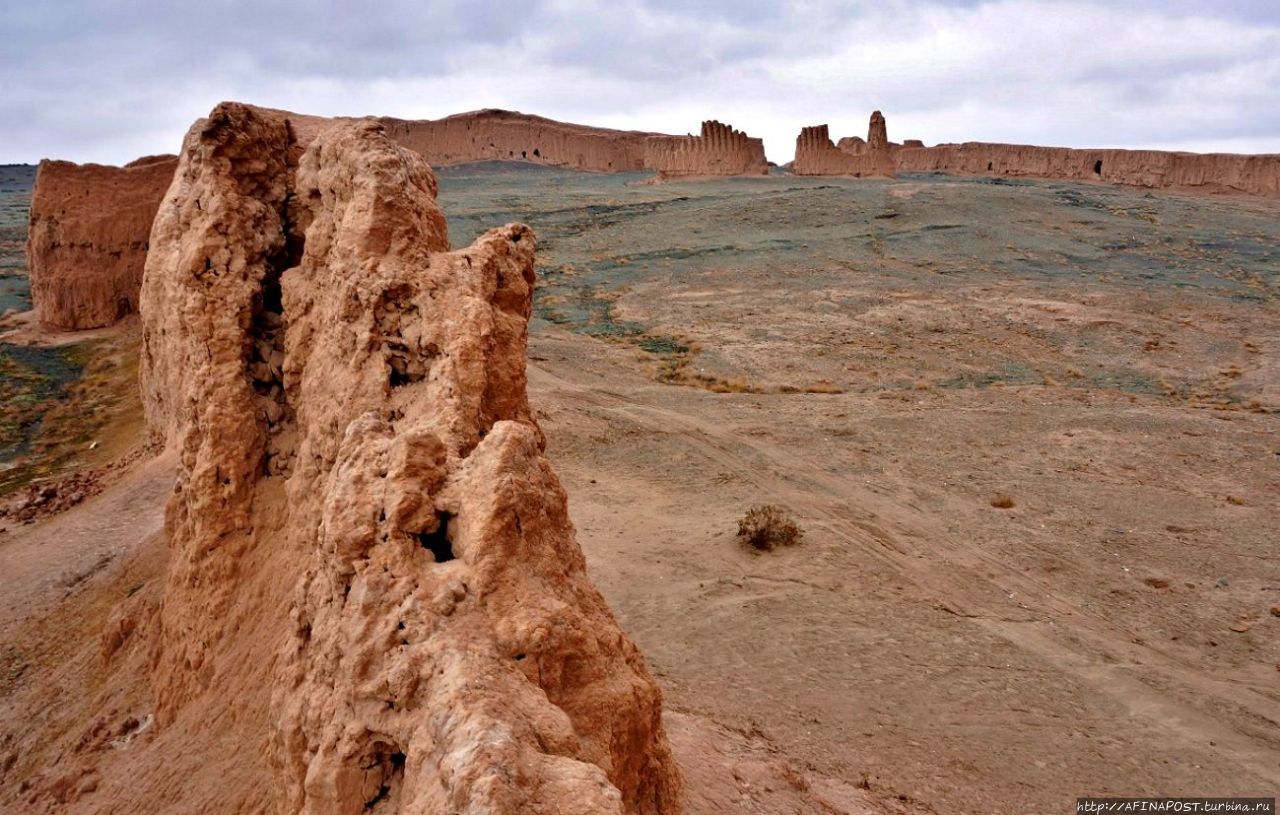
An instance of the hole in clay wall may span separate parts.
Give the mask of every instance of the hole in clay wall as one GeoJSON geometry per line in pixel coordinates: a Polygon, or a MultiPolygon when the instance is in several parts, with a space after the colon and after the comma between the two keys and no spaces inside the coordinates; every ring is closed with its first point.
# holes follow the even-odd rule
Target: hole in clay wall
{"type": "Polygon", "coordinates": [[[413,371],[408,368],[406,360],[401,356],[392,356],[389,362],[390,366],[389,383],[393,389],[421,381],[426,374],[421,371],[413,371]]]}
{"type": "Polygon", "coordinates": [[[988,172],[993,170],[993,162],[988,162],[987,168],[988,172]]]}
{"type": "Polygon", "coordinates": [[[441,511],[436,513],[437,525],[435,531],[418,533],[415,536],[422,547],[430,551],[437,563],[443,563],[455,559],[450,538],[450,526],[453,516],[446,512],[441,511]]]}
{"type": "Polygon", "coordinates": [[[540,150],[541,149],[535,148],[532,154],[536,157],[541,157],[540,150]]]}
{"type": "Polygon", "coordinates": [[[1097,175],[1101,175],[1103,162],[1100,159],[1095,162],[1093,172],[1097,175]]]}
{"type": "Polygon", "coordinates": [[[431,358],[438,354],[438,349],[432,343],[424,343],[422,339],[422,327],[412,288],[406,285],[398,285],[389,289],[382,294],[375,308],[375,322],[382,339],[383,352],[388,368],[388,383],[392,390],[424,380],[428,375],[431,358]]]}
{"type": "Polygon", "coordinates": [[[381,741],[376,741],[371,747],[361,765],[366,781],[364,811],[392,811],[398,801],[400,784],[403,778],[406,755],[396,748],[381,741]]]}
{"type": "Polygon", "coordinates": [[[521,153],[522,158],[527,158],[527,151],[522,150],[521,153]]]}

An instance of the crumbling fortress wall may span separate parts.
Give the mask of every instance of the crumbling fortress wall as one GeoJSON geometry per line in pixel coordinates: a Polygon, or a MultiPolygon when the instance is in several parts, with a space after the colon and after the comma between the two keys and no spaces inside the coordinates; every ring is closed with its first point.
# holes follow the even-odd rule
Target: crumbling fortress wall
{"type": "Polygon", "coordinates": [[[726,124],[711,120],[702,122],[700,135],[678,137],[656,136],[646,140],[644,166],[664,177],[766,175],[768,170],[762,139],[752,138],[726,124]]]}
{"type": "Polygon", "coordinates": [[[970,142],[929,147],[903,147],[893,152],[898,172],[928,172],[972,176],[1003,176],[1104,182],[1156,189],[1196,189],[1215,192],[1231,192],[1265,196],[1280,196],[1280,155],[1200,154],[1146,150],[1078,149],[970,142]]]}
{"type": "Polygon", "coordinates": [[[122,167],[45,160],[39,164],[31,200],[27,252],[30,285],[36,317],[45,327],[60,330],[80,330],[107,326],[136,311],[152,222],[177,165],[177,156],[156,156],[141,159],[122,167]]]}
{"type": "Polygon", "coordinates": [[[433,120],[405,120],[386,118],[381,120],[389,137],[421,155],[434,166],[489,160],[523,161],[578,170],[605,172],[639,171],[645,169],[645,150],[647,139],[660,134],[606,129],[565,123],[511,111],[487,109],[433,120]]]}
{"type": "Polygon", "coordinates": [[[839,146],[832,142],[827,124],[803,128],[797,138],[795,158],[792,167],[793,175],[838,175],[858,177],[894,177],[895,169],[883,116],[877,110],[871,117],[867,142],[857,139],[842,139],[839,146]]]}
{"type": "Polygon", "coordinates": [[[534,276],[534,234],[521,224],[493,229],[467,248],[451,252],[433,174],[421,155],[397,145],[373,119],[322,127],[308,145],[287,116],[224,103],[189,131],[170,191],[155,220],[142,297],[144,402],[153,432],[180,455],[178,480],[165,517],[171,558],[153,646],[152,683],[161,745],[166,733],[187,730],[187,741],[236,751],[241,765],[267,754],[277,783],[221,784],[207,811],[329,813],[616,813],[679,814],[679,778],[662,729],[660,691],[590,580],[568,516],[565,494],[543,454],[544,439],[527,402],[525,358],[534,276]]]}
{"type": "Polygon", "coordinates": [[[717,121],[703,122],[701,136],[672,136],[648,132],[615,130],[565,123],[511,111],[490,109],[433,120],[410,121],[386,118],[380,119],[391,139],[423,156],[430,164],[438,166],[488,160],[522,161],[585,171],[616,172],[651,170],[671,176],[698,176],[762,174],[768,171],[762,142],[717,121]]]}
{"type": "Polygon", "coordinates": [[[921,140],[906,140],[901,146],[888,141],[885,118],[877,110],[871,117],[868,138],[846,137],[832,145],[826,126],[804,128],[798,138],[793,173],[800,175],[892,176],[898,173],[923,172],[970,176],[999,176],[1103,182],[1156,189],[1181,189],[1269,196],[1280,196],[1280,155],[1197,154],[1148,150],[1078,149],[973,142],[925,147],[921,140]]]}
{"type": "MultiPolygon", "coordinates": [[[[145,158],[121,168],[50,161],[41,163],[31,205],[31,226],[27,248],[35,308],[42,323],[56,329],[83,329],[107,326],[135,310],[153,217],[173,178],[176,156],[145,158]]],[[[703,123],[701,136],[680,137],[644,132],[614,130],[569,124],[510,111],[484,110],[433,120],[411,121],[386,118],[380,120],[389,138],[425,158],[429,164],[446,165],[487,160],[514,160],[587,171],[610,172],[654,170],[665,176],[759,175],[767,172],[762,142],[715,121],[703,123]]],[[[357,121],[349,118],[332,119],[259,109],[266,115],[289,120],[298,144],[304,144],[335,123],[357,121]]]]}

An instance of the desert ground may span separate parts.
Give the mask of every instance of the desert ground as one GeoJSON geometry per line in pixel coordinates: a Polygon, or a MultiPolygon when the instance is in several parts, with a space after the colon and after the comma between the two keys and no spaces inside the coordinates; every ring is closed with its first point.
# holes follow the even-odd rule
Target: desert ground
{"type": "MultiPolygon", "coordinates": [[[[1068,813],[1079,795],[1273,795],[1280,786],[1280,428],[1280,201],[1156,193],[1099,185],[907,175],[893,181],[784,176],[650,185],[641,174],[594,175],[502,163],[441,169],[440,198],[455,246],[504,221],[524,221],[538,233],[539,279],[529,357],[530,394],[594,579],[659,679],[692,813],[1068,813]],[[798,546],[751,552],[736,541],[737,521],[751,505],[781,504],[805,531],[798,546]]],[[[80,715],[98,691],[91,666],[111,607],[131,593],[160,590],[163,510],[174,462],[148,455],[137,405],[137,319],[87,338],[46,337],[19,313],[5,318],[0,461],[0,784],[13,783],[41,759],[19,749],[89,721],[80,715]]],[[[22,172],[2,173],[0,306],[21,309],[22,172]]],[[[147,699],[139,697],[122,745],[148,722],[147,699]]]]}

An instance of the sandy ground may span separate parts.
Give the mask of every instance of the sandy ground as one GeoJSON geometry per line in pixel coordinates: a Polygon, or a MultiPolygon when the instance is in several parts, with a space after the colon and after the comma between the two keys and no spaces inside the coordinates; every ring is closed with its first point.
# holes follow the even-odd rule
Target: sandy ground
{"type": "MultiPolygon", "coordinates": [[[[1275,795],[1280,786],[1280,353],[1272,233],[1276,205],[1033,188],[1017,223],[984,238],[986,209],[966,210],[970,187],[904,183],[854,188],[856,217],[833,216],[810,200],[843,192],[828,184],[790,193],[755,184],[755,201],[694,202],[684,189],[646,188],[601,210],[602,222],[546,225],[547,289],[531,334],[531,394],[594,578],[665,687],[670,735],[688,776],[691,813],[1062,813],[1081,795],[1275,795]],[[746,552],[735,539],[737,519],[756,503],[784,504],[806,531],[801,545],[768,553],[746,552]],[[779,211],[794,219],[828,219],[841,241],[819,243],[809,231],[804,252],[752,231],[779,228],[779,211]],[[1051,237],[1080,212],[1118,234],[1080,242],[1114,247],[1097,256],[1051,237]],[[1244,242],[1228,251],[1167,226],[1181,217],[1203,233],[1207,217],[1244,242]],[[635,271],[650,240],[703,260],[635,271]],[[1044,273],[1048,255],[1092,274],[1044,273]],[[939,254],[938,234],[954,235],[956,255],[939,254]],[[745,235],[727,250],[716,225],[745,235]],[[1105,208],[1080,207],[1081,195],[1102,196],[1105,208]],[[712,261],[691,236],[704,230],[712,261]],[[663,214],[661,195],[685,214],[663,214]],[[930,228],[942,212],[956,228],[930,228]]],[[[113,604],[156,579],[157,537],[172,464],[143,461],[104,492],[62,515],[0,535],[0,766],[6,732],[29,726],[35,698],[51,711],[78,691],[68,655],[93,650],[113,604]]],[[[1022,193],[974,186],[983,197],[1022,193]]]]}
{"type": "Polygon", "coordinates": [[[1268,610],[1280,597],[1276,559],[1275,466],[1258,456],[1252,470],[1231,451],[1278,448],[1273,420],[1256,415],[1155,415],[1121,397],[1089,406],[1003,389],[942,398],[927,392],[906,401],[845,394],[722,394],[658,385],[625,371],[636,364],[614,346],[548,334],[535,344],[534,393],[593,574],[667,687],[669,705],[763,736],[799,766],[938,812],[1061,812],[1084,794],[1272,794],[1280,780],[1277,627],[1268,610]],[[735,519],[754,502],[781,502],[797,515],[808,536],[800,547],[768,554],[748,554],[734,541],[735,519]],[[1016,498],[1013,510],[995,509],[987,501],[997,488],[1016,498]],[[1205,440],[1197,452],[1185,452],[1189,438],[1205,440]],[[1245,505],[1224,502],[1227,489],[1245,505]]]}

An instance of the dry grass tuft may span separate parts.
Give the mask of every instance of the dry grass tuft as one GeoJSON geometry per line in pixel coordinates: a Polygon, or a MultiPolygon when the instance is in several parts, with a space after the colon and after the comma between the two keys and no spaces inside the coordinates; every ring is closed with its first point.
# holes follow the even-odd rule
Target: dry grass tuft
{"type": "Polygon", "coordinates": [[[804,389],[806,393],[817,394],[840,394],[845,393],[843,389],[837,385],[827,380],[820,380],[806,386],[804,389]]]}
{"type": "Polygon", "coordinates": [[[1015,502],[1013,498],[1006,494],[995,494],[990,500],[990,506],[1001,509],[1009,509],[1015,507],[1015,502]]]}
{"type": "Polygon", "coordinates": [[[737,378],[726,380],[695,376],[696,380],[709,391],[717,393],[740,393],[755,392],[759,390],[742,378],[737,378]]]}
{"type": "Polygon", "coordinates": [[[754,506],[739,520],[738,539],[743,546],[756,551],[771,551],[780,546],[792,546],[802,541],[803,533],[786,509],[777,505],[770,504],[754,506]]]}

